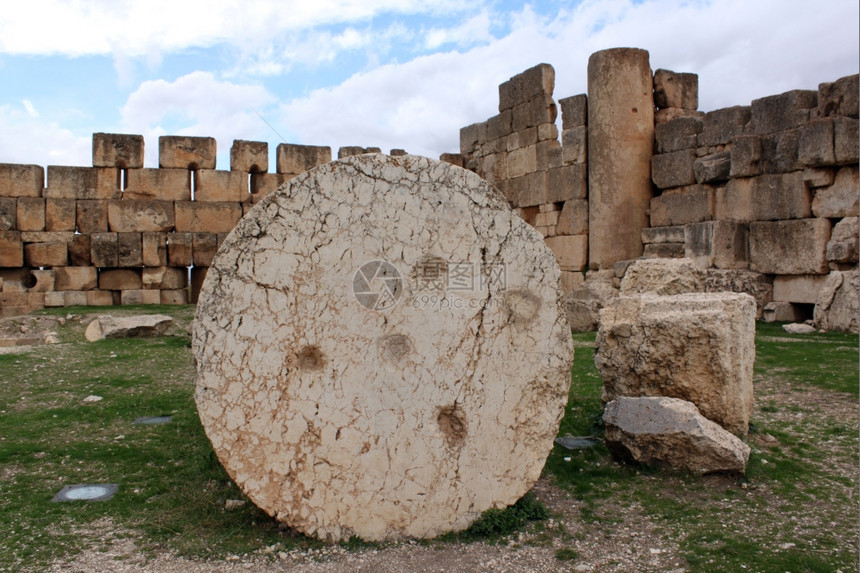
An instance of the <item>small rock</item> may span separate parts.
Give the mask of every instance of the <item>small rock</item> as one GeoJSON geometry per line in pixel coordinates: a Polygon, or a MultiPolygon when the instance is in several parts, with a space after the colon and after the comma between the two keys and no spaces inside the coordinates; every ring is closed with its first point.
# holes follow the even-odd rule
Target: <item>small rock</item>
{"type": "Polygon", "coordinates": [[[228,499],[225,503],[225,510],[232,510],[237,509],[245,505],[247,501],[243,500],[228,499]]]}
{"type": "Polygon", "coordinates": [[[780,548],[784,550],[790,549],[796,547],[796,545],[795,543],[787,542],[789,543],[784,543],[780,545],[780,548]]]}
{"type": "Polygon", "coordinates": [[[789,324],[784,324],[782,327],[785,332],[791,334],[805,334],[812,333],[816,332],[816,328],[810,325],[802,323],[791,323],[789,324]]]}
{"type": "Polygon", "coordinates": [[[104,339],[156,336],[163,335],[174,320],[170,316],[162,315],[147,315],[123,317],[115,317],[103,314],[91,322],[85,332],[85,336],[88,341],[94,341],[104,339]]]}
{"type": "Polygon", "coordinates": [[[103,397],[96,395],[90,395],[82,400],[84,401],[82,402],[95,402],[103,400],[103,397]]]}

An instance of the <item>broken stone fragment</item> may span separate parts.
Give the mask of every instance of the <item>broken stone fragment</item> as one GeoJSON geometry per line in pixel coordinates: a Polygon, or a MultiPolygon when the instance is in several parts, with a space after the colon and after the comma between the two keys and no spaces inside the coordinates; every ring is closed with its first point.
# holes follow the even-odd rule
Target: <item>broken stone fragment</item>
{"type": "Polygon", "coordinates": [[[620,397],[608,403],[603,416],[607,446],[617,457],[631,459],[644,464],[661,466],[701,475],[716,472],[744,473],[751,449],[738,438],[702,415],[693,403],[681,399],[662,397],[620,397]]]}
{"type": "Polygon", "coordinates": [[[512,212],[504,198],[479,176],[455,166],[421,157],[360,154],[319,166],[296,177],[258,202],[223,243],[202,285],[192,334],[198,377],[195,397],[202,425],[226,471],[252,502],[281,522],[309,535],[336,542],[358,536],[369,541],[430,537],[467,528],[484,510],[511,505],[529,490],[539,476],[553,444],[568,396],[573,348],[559,290],[560,268],[539,233],[512,212]]]}
{"type": "Polygon", "coordinates": [[[621,294],[648,293],[659,295],[672,295],[685,293],[704,292],[705,288],[704,282],[705,276],[704,271],[700,270],[691,259],[685,258],[676,259],[670,258],[660,258],[656,259],[640,259],[633,262],[627,269],[621,282],[621,294]]]}
{"type": "Polygon", "coordinates": [[[147,315],[120,317],[115,317],[108,315],[102,315],[91,322],[85,332],[85,338],[89,341],[94,341],[104,339],[129,338],[138,337],[161,336],[173,322],[172,317],[165,315],[147,315]]]}

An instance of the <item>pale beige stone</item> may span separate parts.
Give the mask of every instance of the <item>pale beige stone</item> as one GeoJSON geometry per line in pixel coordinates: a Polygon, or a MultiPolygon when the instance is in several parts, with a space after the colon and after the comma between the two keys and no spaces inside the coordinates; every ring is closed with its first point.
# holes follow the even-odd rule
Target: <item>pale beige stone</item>
{"type": "Polygon", "coordinates": [[[650,171],[653,142],[654,118],[653,85],[648,52],[636,49],[618,48],[598,52],[590,56],[588,66],[588,159],[589,181],[589,265],[595,268],[611,268],[616,261],[634,259],[642,254],[641,230],[649,226],[648,213],[652,190],[650,171]]]}
{"type": "Polygon", "coordinates": [[[804,319],[804,314],[799,306],[792,303],[784,302],[771,302],[766,304],[763,310],[762,320],[765,322],[792,322],[804,319]]]}
{"type": "Polygon", "coordinates": [[[600,312],[600,323],[596,342],[595,363],[604,381],[604,401],[610,401],[620,396],[661,396],[678,398],[693,402],[704,416],[739,436],[746,436],[753,407],[753,367],[755,359],[755,301],[750,295],[731,293],[690,293],[668,296],[646,295],[620,296],[609,301],[600,312]]]}
{"type": "Polygon", "coordinates": [[[114,167],[126,169],[142,168],[144,161],[144,139],[142,135],[94,133],[92,137],[92,159],[94,167],[114,167]]]}
{"type": "Polygon", "coordinates": [[[201,169],[195,172],[195,185],[194,200],[204,202],[242,202],[251,199],[248,173],[236,171],[227,171],[205,170],[201,169]]]}
{"type": "Polygon", "coordinates": [[[159,167],[170,169],[188,169],[192,170],[203,169],[216,169],[217,146],[215,138],[211,137],[171,136],[159,136],[159,167]]]}
{"type": "Polygon", "coordinates": [[[773,300],[773,277],[752,271],[740,269],[706,269],[705,292],[726,292],[745,293],[753,297],[756,301],[756,318],[761,320],[765,306],[773,300]]]}
{"type": "Polygon", "coordinates": [[[426,538],[466,528],[487,508],[506,506],[521,497],[538,478],[556,434],[568,395],[572,346],[560,299],[558,265],[537,232],[512,213],[506,202],[473,172],[417,156],[360,155],[331,163],[305,173],[257,204],[223,243],[200,292],[192,342],[198,370],[196,399],[202,424],[228,474],[258,507],[301,532],[328,540],[426,538]]]}
{"type": "Polygon", "coordinates": [[[698,268],[692,260],[685,258],[656,258],[636,260],[628,267],[621,282],[620,289],[622,294],[649,293],[660,295],[672,295],[686,293],[704,292],[704,272],[698,268]]]}
{"type": "Polygon", "coordinates": [[[821,289],[815,305],[814,314],[815,326],[820,329],[858,333],[858,314],[860,314],[860,283],[857,270],[844,272],[840,271],[832,271],[821,289]]]}
{"type": "Polygon", "coordinates": [[[44,171],[43,167],[35,165],[27,165],[0,163],[0,197],[38,197],[42,196],[44,185],[44,171]]]}
{"type": "Polygon", "coordinates": [[[175,205],[175,231],[180,232],[206,232],[215,233],[231,231],[242,216],[242,206],[236,202],[215,202],[177,201],[175,205]]]}
{"type": "Polygon", "coordinates": [[[702,415],[695,404],[685,400],[663,397],[620,397],[607,404],[603,417],[607,447],[618,457],[630,458],[639,463],[664,467],[700,475],[717,472],[727,472],[744,474],[751,448],[738,438],[702,415]]]}
{"type": "Polygon", "coordinates": [[[814,198],[812,202],[812,213],[817,217],[837,218],[842,217],[858,217],[858,202],[860,202],[860,185],[858,185],[858,166],[848,166],[840,169],[836,174],[834,182],[831,186],[816,189],[814,198]]]}
{"type": "Polygon", "coordinates": [[[183,268],[167,267],[147,267],[142,270],[141,285],[143,289],[153,289],[176,290],[185,288],[187,285],[187,269],[183,268]]]}
{"type": "Polygon", "coordinates": [[[827,274],[829,267],[826,257],[826,246],[830,239],[831,225],[825,218],[750,223],[750,269],[761,273],[784,275],[815,274],[827,274]]]}
{"type": "Polygon", "coordinates": [[[94,267],[82,267],[64,267],[55,269],[55,289],[59,291],[86,291],[97,288],[98,283],[98,270],[94,267]]]}
{"type": "Polygon", "coordinates": [[[85,332],[86,339],[91,342],[96,340],[156,336],[163,335],[173,322],[172,317],[165,315],[145,315],[116,317],[108,315],[102,315],[90,322],[85,332]]]}
{"type": "Polygon", "coordinates": [[[268,143],[264,142],[241,140],[234,140],[230,152],[230,170],[248,173],[264,173],[268,171],[268,143]]]}
{"type": "Polygon", "coordinates": [[[122,199],[108,202],[108,218],[109,230],[113,232],[163,232],[172,231],[175,224],[174,203],[167,201],[151,201],[122,199]]]}
{"type": "Polygon", "coordinates": [[[127,171],[127,187],[123,192],[123,199],[179,201],[186,201],[191,199],[190,172],[186,169],[159,169],[146,168],[142,169],[135,169],[127,171]]]}
{"type": "Polygon", "coordinates": [[[774,277],[773,284],[773,301],[814,304],[818,297],[821,289],[827,280],[828,275],[784,275],[774,277]]]}
{"type": "Polygon", "coordinates": [[[555,256],[560,268],[569,271],[581,271],[587,266],[588,260],[588,235],[572,235],[568,236],[561,236],[549,237],[545,240],[547,245],[555,256]]]}
{"type": "Polygon", "coordinates": [[[619,295],[619,291],[614,285],[612,277],[596,276],[587,279],[565,296],[564,301],[565,313],[572,332],[588,332],[596,330],[599,322],[599,312],[608,300],[615,298],[619,295]]]}

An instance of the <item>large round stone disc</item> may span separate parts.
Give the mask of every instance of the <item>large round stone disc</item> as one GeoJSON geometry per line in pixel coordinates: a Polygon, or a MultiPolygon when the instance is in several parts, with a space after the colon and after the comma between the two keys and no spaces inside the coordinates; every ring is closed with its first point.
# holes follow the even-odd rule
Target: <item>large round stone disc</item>
{"type": "Polygon", "coordinates": [[[515,214],[489,184],[465,169],[415,156],[361,155],[333,162],[296,177],[257,205],[224,241],[202,287],[192,338],[198,374],[196,397],[201,422],[227,472],[255,504],[299,531],[328,540],[426,538],[468,527],[486,508],[508,506],[528,491],[541,472],[566,405],[573,349],[558,290],[559,269],[539,234],[515,214]]]}

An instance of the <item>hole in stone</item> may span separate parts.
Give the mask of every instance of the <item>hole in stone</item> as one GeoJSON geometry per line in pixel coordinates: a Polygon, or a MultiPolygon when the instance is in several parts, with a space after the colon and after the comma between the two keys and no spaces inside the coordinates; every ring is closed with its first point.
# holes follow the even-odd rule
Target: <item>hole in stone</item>
{"type": "Polygon", "coordinates": [[[23,276],[22,281],[22,286],[25,288],[30,289],[36,286],[38,279],[32,271],[23,276]]]}
{"type": "Polygon", "coordinates": [[[632,109],[632,113],[638,113],[638,109],[637,107],[633,107],[632,109]]]}
{"type": "Polygon", "coordinates": [[[316,345],[309,345],[302,348],[297,355],[299,367],[304,370],[321,370],[324,365],[324,355],[316,345]]]}
{"type": "Polygon", "coordinates": [[[393,364],[399,364],[404,357],[412,350],[412,344],[410,340],[406,335],[400,334],[393,334],[382,337],[379,342],[381,358],[386,362],[393,364]]]}
{"type": "Polygon", "coordinates": [[[56,494],[52,501],[99,501],[111,498],[116,492],[118,488],[118,484],[81,484],[77,485],[66,486],[56,494]]]}
{"type": "Polygon", "coordinates": [[[465,439],[467,432],[467,427],[463,413],[456,404],[440,408],[437,417],[437,422],[442,432],[449,447],[455,447],[461,444],[465,439]]]}

